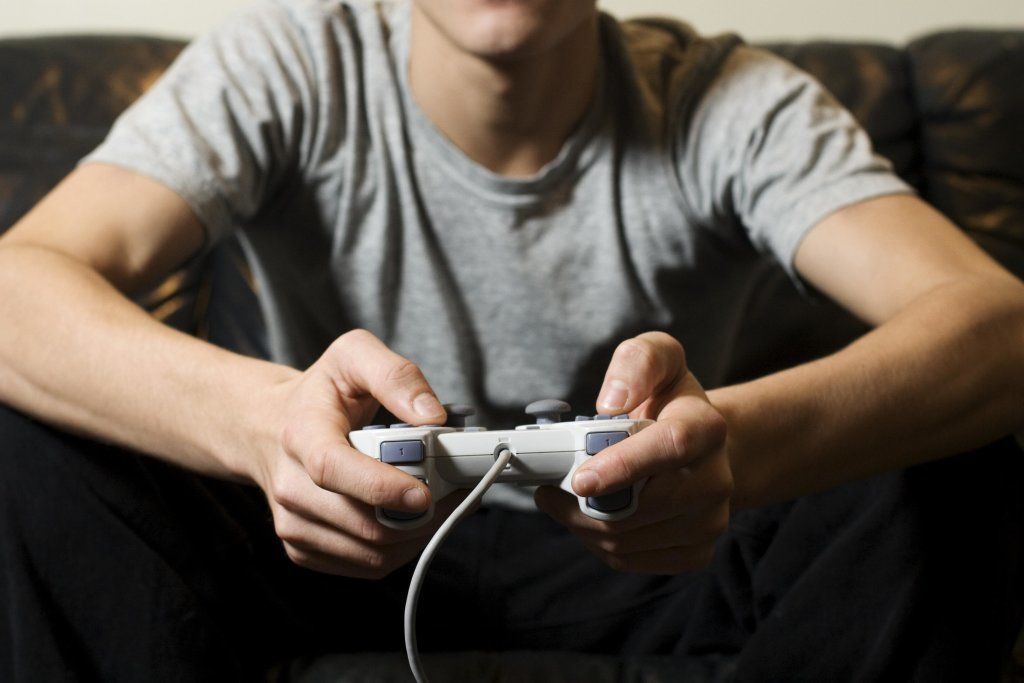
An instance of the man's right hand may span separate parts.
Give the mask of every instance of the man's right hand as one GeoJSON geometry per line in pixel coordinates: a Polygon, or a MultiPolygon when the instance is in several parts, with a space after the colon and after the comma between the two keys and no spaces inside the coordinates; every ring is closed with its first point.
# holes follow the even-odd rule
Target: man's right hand
{"type": "Polygon", "coordinates": [[[383,526],[376,518],[374,506],[413,512],[424,511],[429,505],[429,490],[421,481],[356,450],[347,439],[348,432],[366,425],[381,404],[402,421],[416,425],[445,423],[445,412],[417,365],[390,350],[378,338],[364,330],[354,330],[338,338],[309,370],[275,387],[274,410],[280,417],[277,443],[255,460],[256,470],[250,474],[266,493],[273,515],[275,527],[289,557],[299,565],[319,571],[361,578],[381,578],[413,558],[468,492],[457,492],[438,502],[432,522],[417,529],[400,531],[383,526]]]}
{"type": "Polygon", "coordinates": [[[0,239],[0,321],[17,320],[17,325],[0,325],[0,401],[60,428],[146,453],[205,475],[254,481],[266,491],[278,532],[290,557],[305,567],[352,576],[381,577],[413,557],[458,502],[457,494],[437,503],[432,523],[413,531],[392,531],[376,522],[373,505],[411,511],[427,508],[429,492],[419,480],[352,449],[346,434],[371,419],[380,402],[406,423],[443,423],[446,414],[419,370],[366,331],[353,331],[340,338],[305,372],[228,352],[163,325],[124,296],[142,290],[195,255],[204,245],[204,228],[186,201],[153,179],[113,166],[91,162],[77,169],[0,239]]]}

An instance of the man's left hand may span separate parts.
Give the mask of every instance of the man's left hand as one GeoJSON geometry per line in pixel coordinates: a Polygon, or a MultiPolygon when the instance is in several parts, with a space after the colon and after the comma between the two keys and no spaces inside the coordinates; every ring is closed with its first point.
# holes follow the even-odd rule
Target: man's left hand
{"type": "Polygon", "coordinates": [[[725,448],[726,422],[709,402],[701,386],[688,368],[681,343],[663,332],[648,332],[621,343],[615,351],[597,402],[599,412],[613,414],[629,413],[633,419],[656,419],[653,425],[595,455],[575,472],[572,486],[581,497],[613,493],[649,476],[635,513],[626,519],[608,522],[589,518],[580,511],[577,499],[550,485],[539,488],[535,497],[538,507],[571,530],[594,554],[615,570],[662,574],[674,574],[707,566],[712,557],[715,540],[727,529],[733,480],[725,448]]]}

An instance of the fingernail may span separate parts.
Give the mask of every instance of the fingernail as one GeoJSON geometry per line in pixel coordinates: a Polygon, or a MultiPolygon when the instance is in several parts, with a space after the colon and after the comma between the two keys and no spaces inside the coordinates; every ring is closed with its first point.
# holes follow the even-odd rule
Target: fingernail
{"type": "Polygon", "coordinates": [[[621,380],[613,379],[608,382],[598,401],[598,406],[611,411],[618,410],[625,407],[628,396],[628,385],[621,380]]]}
{"type": "Polygon", "coordinates": [[[433,394],[424,392],[420,394],[414,399],[412,404],[415,412],[419,415],[425,417],[431,417],[439,415],[443,410],[441,405],[437,399],[433,394]]]}
{"type": "Polygon", "coordinates": [[[573,487],[577,494],[582,496],[591,495],[597,487],[599,483],[599,479],[597,475],[588,469],[584,469],[576,472],[573,478],[573,487]]]}
{"type": "Polygon", "coordinates": [[[404,505],[414,510],[423,510],[427,505],[427,501],[426,496],[422,489],[418,488],[410,488],[404,492],[402,500],[404,505]]]}

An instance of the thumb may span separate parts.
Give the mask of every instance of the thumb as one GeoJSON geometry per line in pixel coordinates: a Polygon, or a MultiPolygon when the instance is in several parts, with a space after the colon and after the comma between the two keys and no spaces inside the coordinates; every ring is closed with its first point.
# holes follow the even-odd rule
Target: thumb
{"type": "Polygon", "coordinates": [[[719,451],[724,445],[726,434],[725,419],[705,400],[700,396],[688,395],[675,398],[666,410],[666,417],[620,442],[601,451],[579,467],[573,476],[572,485],[577,494],[583,496],[594,496],[616,491],[655,474],[688,466],[719,451]]]}

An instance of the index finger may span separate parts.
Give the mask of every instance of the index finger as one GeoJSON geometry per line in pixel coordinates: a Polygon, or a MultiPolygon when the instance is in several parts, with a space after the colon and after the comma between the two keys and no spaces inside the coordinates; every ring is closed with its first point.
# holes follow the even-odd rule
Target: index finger
{"type": "Polygon", "coordinates": [[[579,467],[573,477],[573,488],[579,496],[594,496],[616,491],[657,473],[687,466],[715,452],[722,447],[725,437],[725,420],[702,396],[686,395],[673,398],[662,412],[663,417],[652,425],[603,450],[579,467]]]}
{"type": "Polygon", "coordinates": [[[687,373],[686,357],[682,345],[674,338],[663,332],[656,331],[644,333],[624,341],[616,348],[606,373],[597,402],[597,411],[612,414],[632,412],[646,400],[668,389],[681,380],[687,373]]]}

